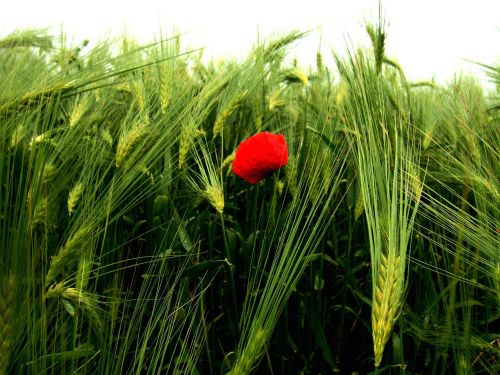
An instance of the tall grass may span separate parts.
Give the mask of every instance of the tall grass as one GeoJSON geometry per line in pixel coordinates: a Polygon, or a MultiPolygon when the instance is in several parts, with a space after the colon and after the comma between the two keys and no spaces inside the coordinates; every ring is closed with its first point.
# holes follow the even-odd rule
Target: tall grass
{"type": "MultiPolygon", "coordinates": [[[[0,374],[146,373],[201,374],[397,372],[441,374],[497,373],[500,365],[500,297],[499,214],[498,93],[485,94],[471,77],[459,77],[447,86],[409,81],[396,60],[385,55],[386,34],[381,24],[367,27],[373,48],[350,49],[345,57],[334,53],[335,66],[327,66],[318,52],[316,68],[305,69],[287,58],[287,50],[307,34],[296,31],[256,45],[245,61],[202,62],[200,53],[183,49],[179,35],[142,46],[129,39],[71,47],[39,30],[13,33],[0,41],[0,374]],[[289,147],[288,165],[252,186],[230,172],[237,144],[261,130],[284,134],[289,147]]],[[[493,79],[498,78],[498,68],[485,64],[493,79]]]]}

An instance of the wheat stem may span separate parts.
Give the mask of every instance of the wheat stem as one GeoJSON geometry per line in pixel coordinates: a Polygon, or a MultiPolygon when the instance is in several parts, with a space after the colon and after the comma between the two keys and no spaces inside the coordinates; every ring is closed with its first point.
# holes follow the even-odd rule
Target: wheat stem
{"type": "Polygon", "coordinates": [[[0,375],[7,374],[7,370],[9,361],[10,354],[13,344],[13,328],[14,316],[15,280],[12,274],[7,273],[0,281],[0,357],[0,375]]]}

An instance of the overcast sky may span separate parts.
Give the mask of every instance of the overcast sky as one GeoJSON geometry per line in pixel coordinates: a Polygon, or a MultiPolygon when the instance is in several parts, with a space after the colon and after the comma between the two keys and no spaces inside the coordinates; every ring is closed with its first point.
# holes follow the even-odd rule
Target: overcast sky
{"type": "MultiPolygon", "coordinates": [[[[15,30],[30,27],[49,27],[56,35],[62,28],[74,42],[87,38],[94,40],[121,35],[124,31],[142,41],[151,41],[163,31],[170,32],[175,28],[188,33],[182,40],[186,46],[205,47],[205,56],[218,58],[226,56],[243,57],[256,40],[270,35],[295,29],[313,31],[291,51],[304,64],[313,62],[320,39],[324,53],[328,54],[331,49],[341,52],[346,50],[346,40],[355,45],[368,43],[363,26],[365,20],[376,21],[378,12],[378,0],[372,0],[247,0],[243,1],[237,0],[134,0],[82,0],[78,1],[68,0],[4,0],[0,10],[0,38],[15,30]]],[[[454,73],[462,71],[480,75],[480,69],[465,60],[471,60],[489,64],[500,63],[500,0],[384,0],[383,12],[388,25],[387,55],[399,61],[408,76],[413,79],[430,79],[434,77],[441,82],[451,79],[454,73]]]]}

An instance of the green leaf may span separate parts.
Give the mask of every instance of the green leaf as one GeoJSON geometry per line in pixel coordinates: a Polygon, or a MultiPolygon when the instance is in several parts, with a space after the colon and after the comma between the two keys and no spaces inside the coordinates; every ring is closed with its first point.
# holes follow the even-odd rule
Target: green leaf
{"type": "Polygon", "coordinates": [[[308,320],[314,336],[316,344],[317,344],[325,361],[327,362],[331,370],[335,372],[339,370],[337,363],[334,359],[327,340],[323,327],[321,326],[319,316],[310,308],[308,312],[310,317],[308,320]]]}
{"type": "Polygon", "coordinates": [[[182,273],[182,277],[197,277],[206,272],[210,270],[216,269],[228,264],[227,260],[207,260],[186,268],[182,273]]]}

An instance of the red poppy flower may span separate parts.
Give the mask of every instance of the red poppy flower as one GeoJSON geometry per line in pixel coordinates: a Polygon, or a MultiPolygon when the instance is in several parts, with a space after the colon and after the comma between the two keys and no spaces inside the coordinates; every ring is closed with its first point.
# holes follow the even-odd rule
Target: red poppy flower
{"type": "Polygon", "coordinates": [[[248,182],[254,184],[260,181],[272,172],[287,164],[288,157],[288,153],[286,141],[282,134],[274,134],[267,132],[261,132],[244,140],[237,148],[233,165],[233,172],[248,182]]]}

